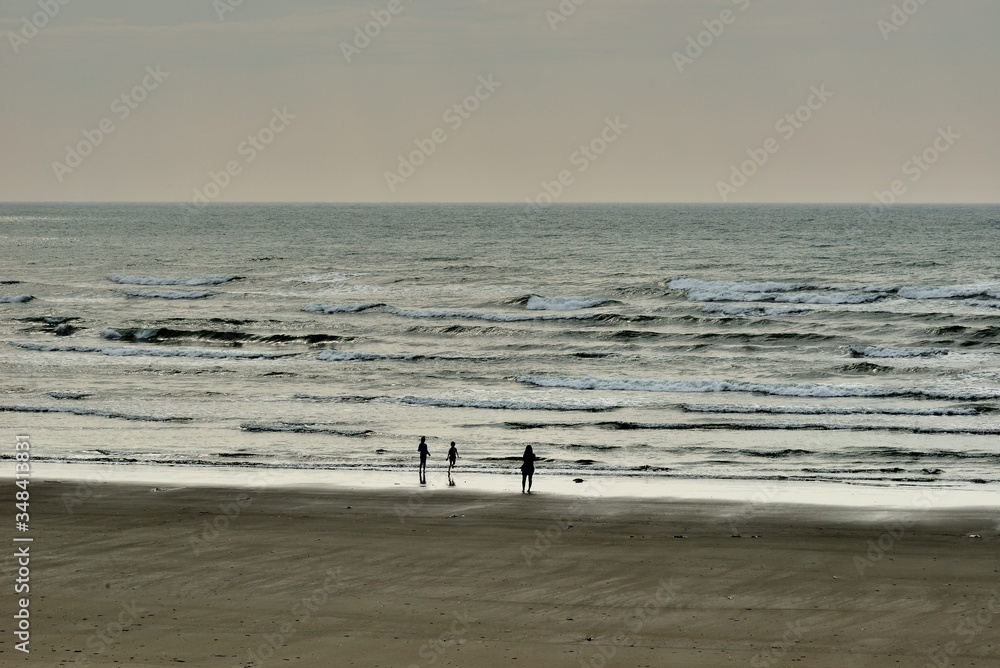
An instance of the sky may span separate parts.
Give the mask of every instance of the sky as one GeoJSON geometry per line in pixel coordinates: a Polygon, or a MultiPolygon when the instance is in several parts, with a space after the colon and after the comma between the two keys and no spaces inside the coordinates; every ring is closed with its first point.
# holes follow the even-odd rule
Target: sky
{"type": "Polygon", "coordinates": [[[0,201],[317,202],[739,202],[983,203],[1000,201],[1000,39],[1000,3],[995,0],[560,0],[169,0],[4,0],[0,13],[0,153],[0,201]]]}

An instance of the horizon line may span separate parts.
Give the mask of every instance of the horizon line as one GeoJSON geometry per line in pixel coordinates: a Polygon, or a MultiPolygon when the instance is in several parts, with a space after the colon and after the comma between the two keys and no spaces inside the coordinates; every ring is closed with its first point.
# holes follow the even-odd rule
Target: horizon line
{"type": "Polygon", "coordinates": [[[614,201],[566,201],[541,204],[512,201],[400,201],[300,200],[277,200],[215,201],[204,204],[196,204],[186,201],[139,200],[0,200],[0,206],[9,205],[100,204],[167,205],[200,208],[220,206],[271,205],[359,205],[382,206],[411,205],[492,205],[515,206],[523,205],[540,209],[578,205],[706,205],[727,207],[746,206],[800,205],[807,206],[865,206],[889,209],[916,206],[1000,206],[1000,201],[991,202],[959,201],[931,201],[884,204],[868,201],[833,202],[829,201],[785,201],[751,202],[677,201],[632,200],[614,201]]]}

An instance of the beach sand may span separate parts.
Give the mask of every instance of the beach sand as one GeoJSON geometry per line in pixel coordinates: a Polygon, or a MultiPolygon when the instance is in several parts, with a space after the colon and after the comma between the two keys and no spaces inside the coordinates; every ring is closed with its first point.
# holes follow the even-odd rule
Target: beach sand
{"type": "MultiPolygon", "coordinates": [[[[31,485],[31,655],[16,651],[11,640],[15,560],[3,559],[4,602],[0,664],[106,666],[444,666],[1000,666],[1000,545],[997,508],[888,510],[645,499],[592,499],[542,493],[501,495],[457,489],[416,490],[177,488],[35,480],[31,485]]],[[[3,507],[13,507],[13,483],[4,483],[3,507]]]]}

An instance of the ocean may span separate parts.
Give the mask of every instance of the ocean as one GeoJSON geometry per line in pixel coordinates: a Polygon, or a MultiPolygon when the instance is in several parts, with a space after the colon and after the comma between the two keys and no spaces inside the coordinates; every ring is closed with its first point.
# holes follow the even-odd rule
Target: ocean
{"type": "Polygon", "coordinates": [[[460,471],[516,475],[521,451],[530,443],[539,457],[538,476],[688,479],[711,485],[723,480],[833,482],[851,485],[1000,490],[1000,206],[898,206],[879,212],[860,205],[558,205],[526,212],[520,205],[214,205],[195,210],[167,204],[2,204],[0,216],[0,431],[31,434],[34,461],[193,467],[218,471],[220,481],[234,468],[396,471],[410,479],[420,435],[429,437],[431,470],[444,467],[449,441],[458,442],[460,471]]]}

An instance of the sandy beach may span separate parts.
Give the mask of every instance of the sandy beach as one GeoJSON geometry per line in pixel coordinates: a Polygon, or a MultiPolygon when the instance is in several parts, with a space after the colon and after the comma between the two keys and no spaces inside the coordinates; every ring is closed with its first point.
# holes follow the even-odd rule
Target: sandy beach
{"type": "MultiPolygon", "coordinates": [[[[180,663],[198,666],[779,666],[1000,666],[1000,551],[996,509],[886,510],[638,499],[594,499],[544,494],[502,496],[458,489],[414,490],[164,488],[39,480],[32,484],[31,654],[26,656],[12,647],[10,614],[4,614],[0,663],[5,665],[158,666],[180,663]]],[[[9,555],[3,562],[4,580],[13,581],[17,565],[9,555]]],[[[12,504],[12,484],[3,486],[4,505],[12,504]]]]}

